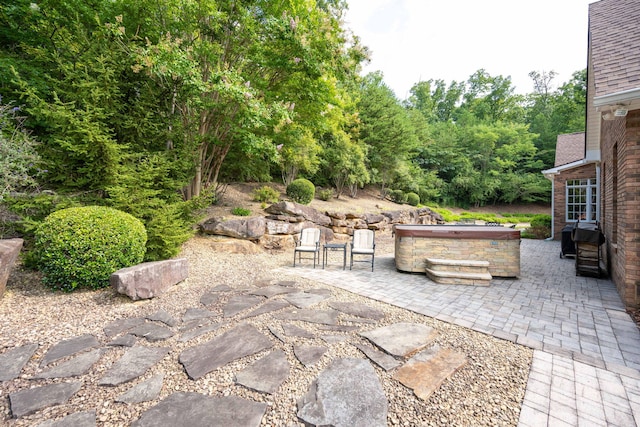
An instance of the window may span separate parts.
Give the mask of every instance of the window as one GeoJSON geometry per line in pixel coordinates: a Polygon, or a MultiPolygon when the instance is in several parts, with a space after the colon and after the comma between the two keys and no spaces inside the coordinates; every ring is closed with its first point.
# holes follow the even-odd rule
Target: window
{"type": "Polygon", "coordinates": [[[596,179],[578,179],[574,180],[567,180],[566,185],[566,222],[574,222],[578,220],[592,222],[597,221],[597,186],[596,179]]]}

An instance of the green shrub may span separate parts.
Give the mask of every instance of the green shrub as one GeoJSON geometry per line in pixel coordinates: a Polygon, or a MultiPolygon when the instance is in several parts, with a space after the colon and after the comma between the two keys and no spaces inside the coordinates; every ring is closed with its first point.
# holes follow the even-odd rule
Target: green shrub
{"type": "Polygon", "coordinates": [[[414,192],[410,192],[406,194],[407,199],[407,203],[412,206],[418,206],[420,202],[420,198],[419,195],[414,192]]]}
{"type": "Polygon", "coordinates": [[[552,224],[552,220],[551,215],[545,214],[540,214],[533,216],[530,221],[531,228],[532,227],[546,227],[550,229],[552,224]]]}
{"type": "Polygon", "coordinates": [[[461,216],[453,213],[453,212],[445,208],[432,207],[431,210],[441,215],[442,216],[444,221],[448,223],[453,222],[459,221],[461,218],[461,216]]]}
{"type": "Polygon", "coordinates": [[[389,192],[389,196],[393,202],[402,204],[407,202],[407,195],[401,190],[399,189],[395,189],[397,190],[390,190],[389,192]]]}
{"type": "Polygon", "coordinates": [[[112,208],[96,206],[63,209],[50,214],[36,230],[34,256],[38,267],[43,274],[43,283],[53,288],[67,291],[71,291],[79,287],[84,287],[96,289],[109,286],[109,276],[119,269],[140,263],[144,259],[147,236],[143,223],[131,215],[112,208]]]}
{"type": "Polygon", "coordinates": [[[302,178],[298,178],[292,182],[287,186],[286,193],[293,201],[302,204],[306,205],[310,203],[314,199],[315,195],[315,187],[312,182],[306,179],[302,178]]]}
{"type": "Polygon", "coordinates": [[[247,216],[251,215],[251,210],[249,209],[244,208],[240,207],[236,207],[232,209],[232,214],[238,216],[247,216]]]}
{"type": "Polygon", "coordinates": [[[265,185],[260,188],[253,190],[253,200],[257,202],[270,203],[274,203],[278,202],[280,196],[279,192],[271,187],[265,185]]]}
{"type": "Polygon", "coordinates": [[[327,189],[322,189],[318,191],[318,198],[324,201],[329,201],[333,196],[333,189],[329,188],[327,189]]]}

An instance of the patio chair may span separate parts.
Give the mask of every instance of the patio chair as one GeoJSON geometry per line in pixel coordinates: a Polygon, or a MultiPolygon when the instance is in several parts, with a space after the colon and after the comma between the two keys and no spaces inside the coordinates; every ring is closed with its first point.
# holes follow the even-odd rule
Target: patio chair
{"type": "Polygon", "coordinates": [[[366,256],[371,258],[370,261],[368,259],[362,260],[355,260],[357,262],[370,262],[372,271],[374,270],[375,248],[375,234],[373,230],[365,229],[358,229],[353,231],[353,238],[351,243],[350,270],[353,268],[354,259],[354,255],[361,256],[366,256]]]}
{"type": "Polygon", "coordinates": [[[299,238],[294,251],[294,261],[293,266],[296,267],[296,254],[298,257],[298,262],[300,262],[302,258],[301,256],[303,252],[313,254],[313,264],[315,269],[317,259],[318,264],[320,260],[320,239],[321,233],[319,228],[307,228],[302,230],[301,230],[299,238]]]}

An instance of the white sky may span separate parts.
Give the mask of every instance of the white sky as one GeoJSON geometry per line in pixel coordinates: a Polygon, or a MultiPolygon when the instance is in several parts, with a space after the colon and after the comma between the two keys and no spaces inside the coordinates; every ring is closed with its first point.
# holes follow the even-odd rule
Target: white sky
{"type": "Polygon", "coordinates": [[[558,73],[553,82],[555,88],[569,80],[573,72],[586,68],[587,50],[588,5],[596,0],[347,0],[349,7],[344,23],[372,50],[371,63],[364,68],[364,73],[379,70],[383,72],[385,81],[400,99],[406,99],[412,86],[419,81],[442,79],[448,84],[452,81],[465,81],[478,69],[483,68],[492,76],[510,76],[517,93],[529,93],[533,91],[532,79],[527,75],[532,71],[554,71],[558,73]]]}

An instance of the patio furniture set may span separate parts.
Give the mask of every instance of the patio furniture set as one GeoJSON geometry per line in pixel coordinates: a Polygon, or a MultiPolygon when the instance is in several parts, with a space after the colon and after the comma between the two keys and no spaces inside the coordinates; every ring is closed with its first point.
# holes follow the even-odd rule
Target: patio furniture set
{"type": "Polygon", "coordinates": [[[374,271],[375,249],[375,234],[373,230],[365,229],[354,230],[351,243],[330,243],[320,244],[321,238],[321,230],[318,228],[306,228],[301,231],[294,252],[294,261],[293,266],[296,267],[296,256],[299,263],[302,259],[302,253],[312,254],[313,258],[313,267],[322,262],[323,270],[328,261],[328,256],[329,252],[342,252],[343,258],[343,269],[346,269],[347,253],[347,246],[349,246],[350,271],[353,267],[354,262],[367,262],[371,264],[371,270],[374,271]]]}

